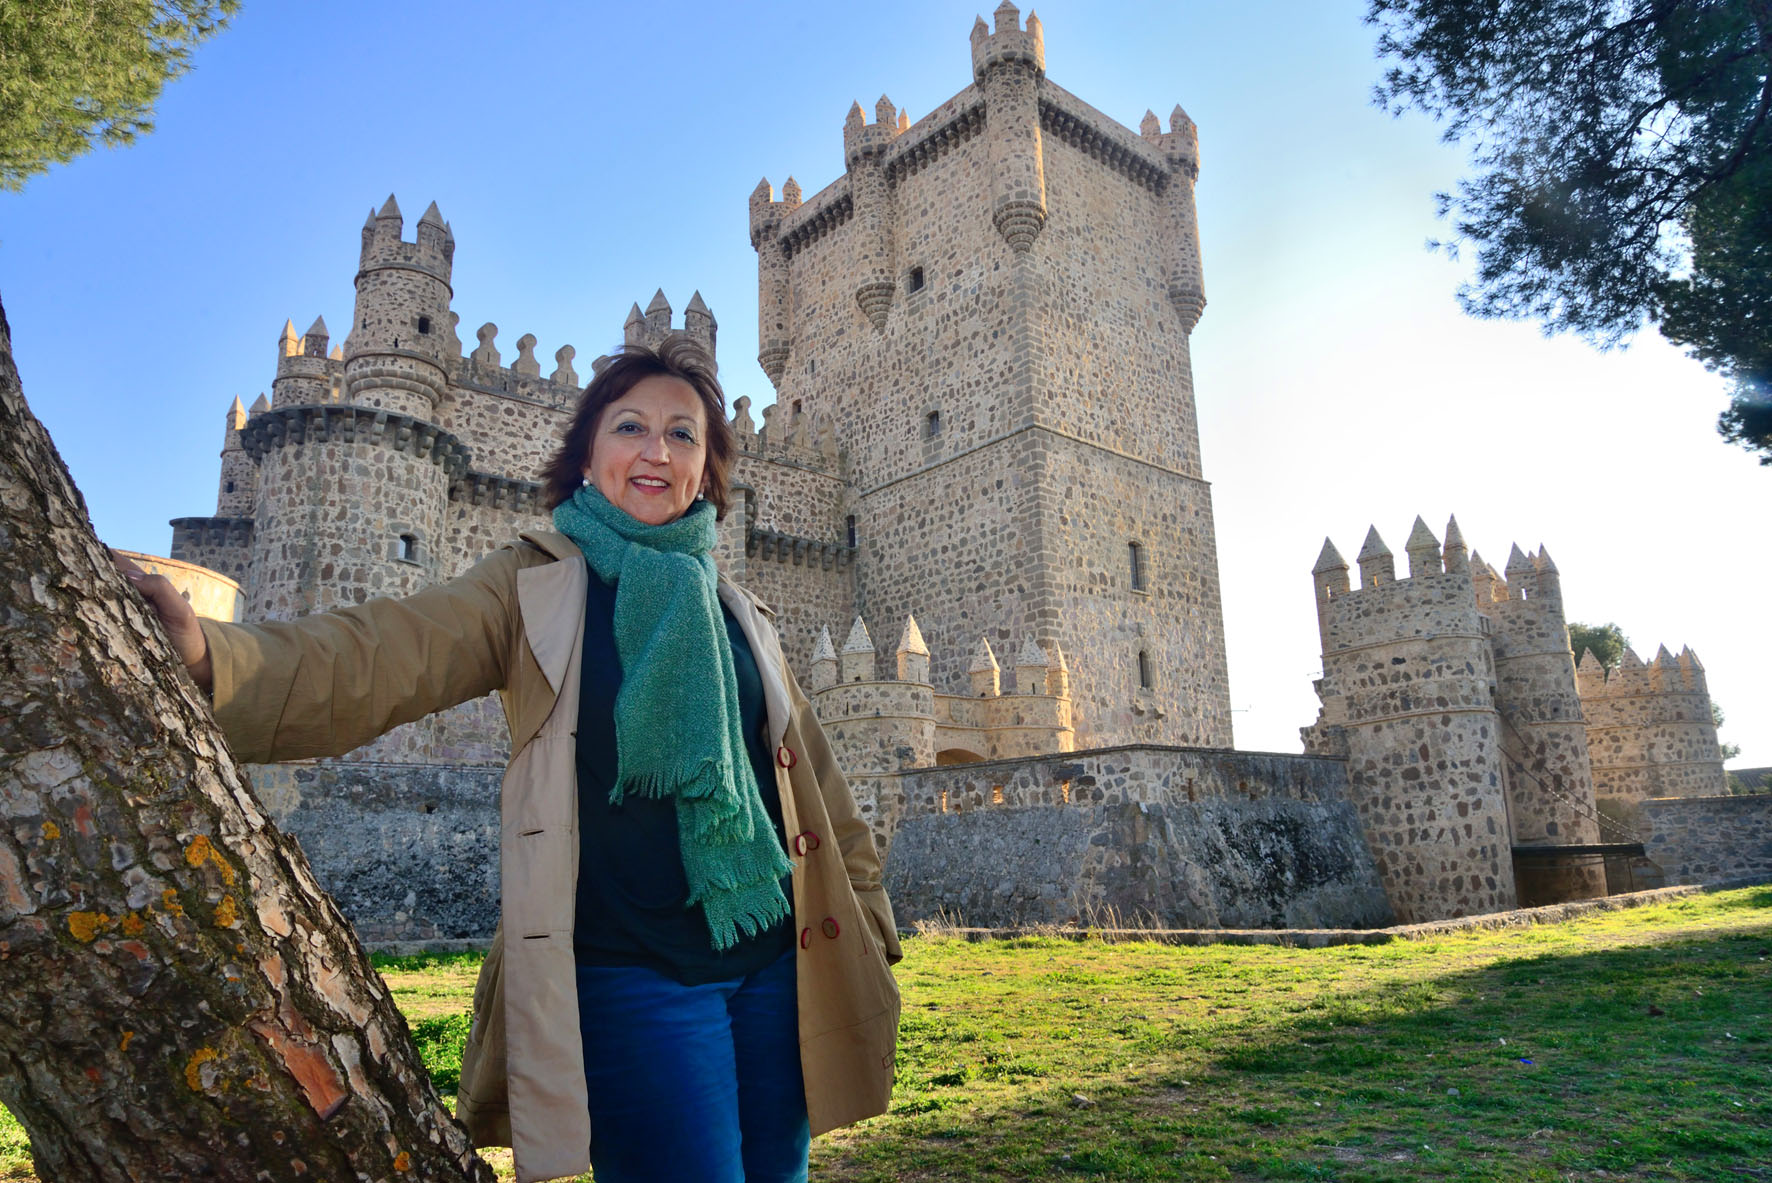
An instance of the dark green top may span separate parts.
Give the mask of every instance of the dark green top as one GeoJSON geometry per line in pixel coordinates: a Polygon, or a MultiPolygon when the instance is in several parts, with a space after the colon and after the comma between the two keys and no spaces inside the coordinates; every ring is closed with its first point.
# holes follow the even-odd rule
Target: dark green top
{"type": "MultiPolygon", "coordinates": [[[[581,842],[574,936],[575,959],[583,965],[650,967],[687,986],[742,976],[766,966],[792,947],[792,920],[786,919],[762,933],[718,954],[711,948],[707,926],[699,907],[686,907],[688,889],[680,857],[675,802],[628,794],[618,806],[609,801],[618,765],[613,707],[623,679],[612,631],[616,589],[590,571],[583,648],[576,758],[581,842]]],[[[761,678],[746,636],[722,606],[737,682],[747,754],[778,841],[782,841],[782,814],[767,738],[767,723],[761,678]]],[[[791,902],[791,882],[784,876],[781,887],[791,902]]]]}

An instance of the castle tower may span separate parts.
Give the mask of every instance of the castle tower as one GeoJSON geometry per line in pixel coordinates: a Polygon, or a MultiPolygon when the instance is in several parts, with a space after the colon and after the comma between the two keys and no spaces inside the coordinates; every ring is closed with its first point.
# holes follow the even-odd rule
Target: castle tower
{"type": "MultiPolygon", "coordinates": [[[[1489,620],[1495,668],[1497,710],[1514,845],[1525,847],[1585,845],[1603,841],[1596,809],[1586,730],[1556,568],[1544,551],[1527,556],[1516,545],[1510,553],[1504,597],[1477,606],[1489,620]]],[[[1605,895],[1604,867],[1563,860],[1555,864],[1523,863],[1516,873],[1522,906],[1605,895]]]]}
{"type": "Polygon", "coordinates": [[[240,434],[248,422],[248,414],[237,396],[228,410],[226,417],[216,512],[216,517],[246,517],[251,516],[256,487],[256,470],[240,441],[240,434]]]}
{"type": "Polygon", "coordinates": [[[759,184],[749,199],[750,232],[758,257],[760,363],[776,388],[784,421],[835,424],[854,537],[854,603],[872,618],[900,620],[913,611],[932,644],[930,679],[937,693],[966,693],[971,639],[1065,648],[1078,747],[1138,742],[1231,746],[1232,740],[1211,496],[1201,467],[1188,340],[1203,301],[1192,199],[1198,140],[1185,114],[1147,136],[1124,127],[1047,79],[1041,24],[1005,3],[971,34],[972,84],[916,123],[897,116],[889,100],[850,110],[842,129],[845,172],[803,201],[798,186],[759,184]]]}
{"type": "Polygon", "coordinates": [[[456,571],[445,545],[445,512],[451,480],[466,471],[466,448],[435,421],[447,382],[450,276],[454,242],[434,203],[421,218],[414,243],[401,240],[401,211],[392,197],[364,225],[353,324],[340,361],[328,357],[329,334],[322,318],[293,346],[288,328],[280,342],[274,405],[251,419],[241,434],[242,447],[258,466],[253,549],[247,584],[247,619],[280,619],[360,602],[376,595],[406,595],[456,571]],[[342,402],[327,398],[328,367],[341,377],[342,402]]]}
{"type": "Polygon", "coordinates": [[[711,359],[716,359],[717,322],[698,290],[694,292],[684,312],[682,328],[672,324],[673,310],[662,289],[658,289],[644,313],[636,302],[632,307],[623,326],[623,344],[656,348],[669,337],[683,335],[701,345],[711,359]]]}
{"type": "Polygon", "coordinates": [[[1038,84],[1045,72],[1043,37],[1038,19],[1031,13],[1025,29],[1019,23],[1019,10],[1008,0],[1004,0],[995,11],[992,31],[978,18],[971,33],[973,73],[976,85],[984,95],[987,139],[989,143],[991,222],[1016,254],[1027,254],[1048,217],[1044,168],[1044,148],[1038,108],[1038,84]]]}
{"type": "Polygon", "coordinates": [[[1650,798],[1722,795],[1727,789],[1703,666],[1688,646],[1676,658],[1662,645],[1653,664],[1646,666],[1634,651],[1627,649],[1619,667],[1606,677],[1597,660],[1584,659],[1581,683],[1581,703],[1597,804],[1603,818],[1630,833],[1638,831],[1640,802],[1650,798]]]}
{"type": "Polygon", "coordinates": [[[1317,726],[1305,729],[1306,751],[1346,754],[1351,795],[1393,910],[1402,924],[1498,911],[1515,906],[1515,885],[1491,660],[1472,580],[1465,572],[1439,572],[1426,561],[1428,539],[1412,534],[1410,550],[1421,550],[1424,569],[1404,580],[1393,578],[1391,553],[1373,528],[1361,552],[1362,587],[1338,591],[1336,573],[1345,589],[1345,567],[1330,542],[1314,571],[1325,674],[1316,685],[1324,707],[1317,726]]]}
{"type": "Polygon", "coordinates": [[[322,317],[317,317],[306,335],[297,336],[292,321],[287,321],[278,339],[276,367],[272,385],[272,406],[281,407],[317,404],[330,401],[334,384],[331,380],[340,366],[328,359],[329,332],[322,317]]]}
{"type": "Polygon", "coordinates": [[[419,221],[413,243],[402,239],[403,217],[392,194],[379,212],[373,212],[363,228],[353,324],[345,344],[344,401],[357,406],[382,408],[433,422],[448,380],[445,359],[449,356],[451,283],[454,238],[433,201],[419,221]]]}

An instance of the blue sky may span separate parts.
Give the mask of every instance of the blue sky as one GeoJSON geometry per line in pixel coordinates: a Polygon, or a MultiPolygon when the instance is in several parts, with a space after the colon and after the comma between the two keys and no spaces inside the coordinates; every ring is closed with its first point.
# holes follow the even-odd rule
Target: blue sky
{"type": "MultiPolygon", "coordinates": [[[[722,375],[731,397],[771,398],[756,357],[756,258],[748,243],[746,197],[759,178],[797,177],[809,196],[841,173],[841,123],[850,104],[887,94],[917,120],[970,81],[968,32],[979,7],[929,0],[889,5],[543,5],[248,2],[229,30],[197,51],[195,71],[163,94],[155,132],[131,149],[93,154],[0,198],[0,282],[26,392],[83,489],[100,534],[116,546],[164,554],[171,517],[212,513],[224,409],[268,390],[280,328],[325,315],[340,342],[350,317],[358,232],[367,211],[395,191],[411,228],[434,199],[458,237],[454,282],[464,341],[491,319],[507,359],[527,331],[545,367],[560,344],[575,344],[582,363],[617,343],[627,307],[661,287],[679,311],[698,288],[720,321],[722,375]]],[[[1439,234],[1431,194],[1454,184],[1464,158],[1421,116],[1393,119],[1369,103],[1379,68],[1360,0],[1122,3],[1041,3],[1050,78],[1127,126],[1181,103],[1201,129],[1199,212],[1209,306],[1192,342],[1204,464],[1214,495],[1238,747],[1291,752],[1317,709],[1309,681],[1320,670],[1309,571],[1326,534],[1351,558],[1374,523],[1398,555],[1417,512],[1438,532],[1455,512],[1468,542],[1500,568],[1512,543],[1547,546],[1561,569],[1570,618],[1620,623],[1644,657],[1690,644],[1704,661],[1743,766],[1772,765],[1772,632],[1764,627],[1772,554],[1759,543],[1772,473],[1714,435],[1724,386],[1650,333],[1611,354],[1519,324],[1471,321],[1454,302],[1464,265],[1424,249],[1439,234]]]]}

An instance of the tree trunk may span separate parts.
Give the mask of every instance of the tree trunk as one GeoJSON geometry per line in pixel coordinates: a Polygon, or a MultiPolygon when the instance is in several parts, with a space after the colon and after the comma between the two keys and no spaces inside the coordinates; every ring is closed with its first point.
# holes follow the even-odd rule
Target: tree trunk
{"type": "MultiPolygon", "coordinates": [[[[0,307],[0,1098],[25,1126],[41,1179],[143,1183],[150,1180],[493,1180],[433,1090],[401,1016],[334,903],[320,889],[298,847],[263,815],[199,692],[178,663],[149,608],[114,571],[54,446],[24,401],[0,307]]],[[[143,480],[158,460],[145,457],[143,480]]]]}

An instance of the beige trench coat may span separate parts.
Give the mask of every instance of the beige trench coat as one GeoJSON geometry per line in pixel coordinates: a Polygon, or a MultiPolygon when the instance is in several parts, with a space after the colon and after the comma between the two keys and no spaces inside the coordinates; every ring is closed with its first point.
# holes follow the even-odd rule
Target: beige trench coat
{"type": "MultiPolygon", "coordinates": [[[[491,556],[459,578],[402,600],[383,600],[290,622],[243,626],[203,621],[213,659],[215,712],[239,760],[261,762],[342,754],[399,724],[499,689],[515,753],[504,777],[501,808],[502,921],[475,991],[475,1017],[464,1058],[457,1113],[479,1146],[512,1145],[518,1183],[577,1175],[588,1169],[589,1129],[572,944],[578,850],[575,745],[587,568],[576,545],[560,534],[539,532],[491,556]]],[[[893,1076],[899,1001],[888,965],[901,956],[874,844],[811,709],[786,668],[768,608],[724,579],[718,591],[750,641],[762,677],[785,830],[790,840],[798,964],[799,1034],[809,1117],[815,1134],[886,1111],[893,1076]]]]}

